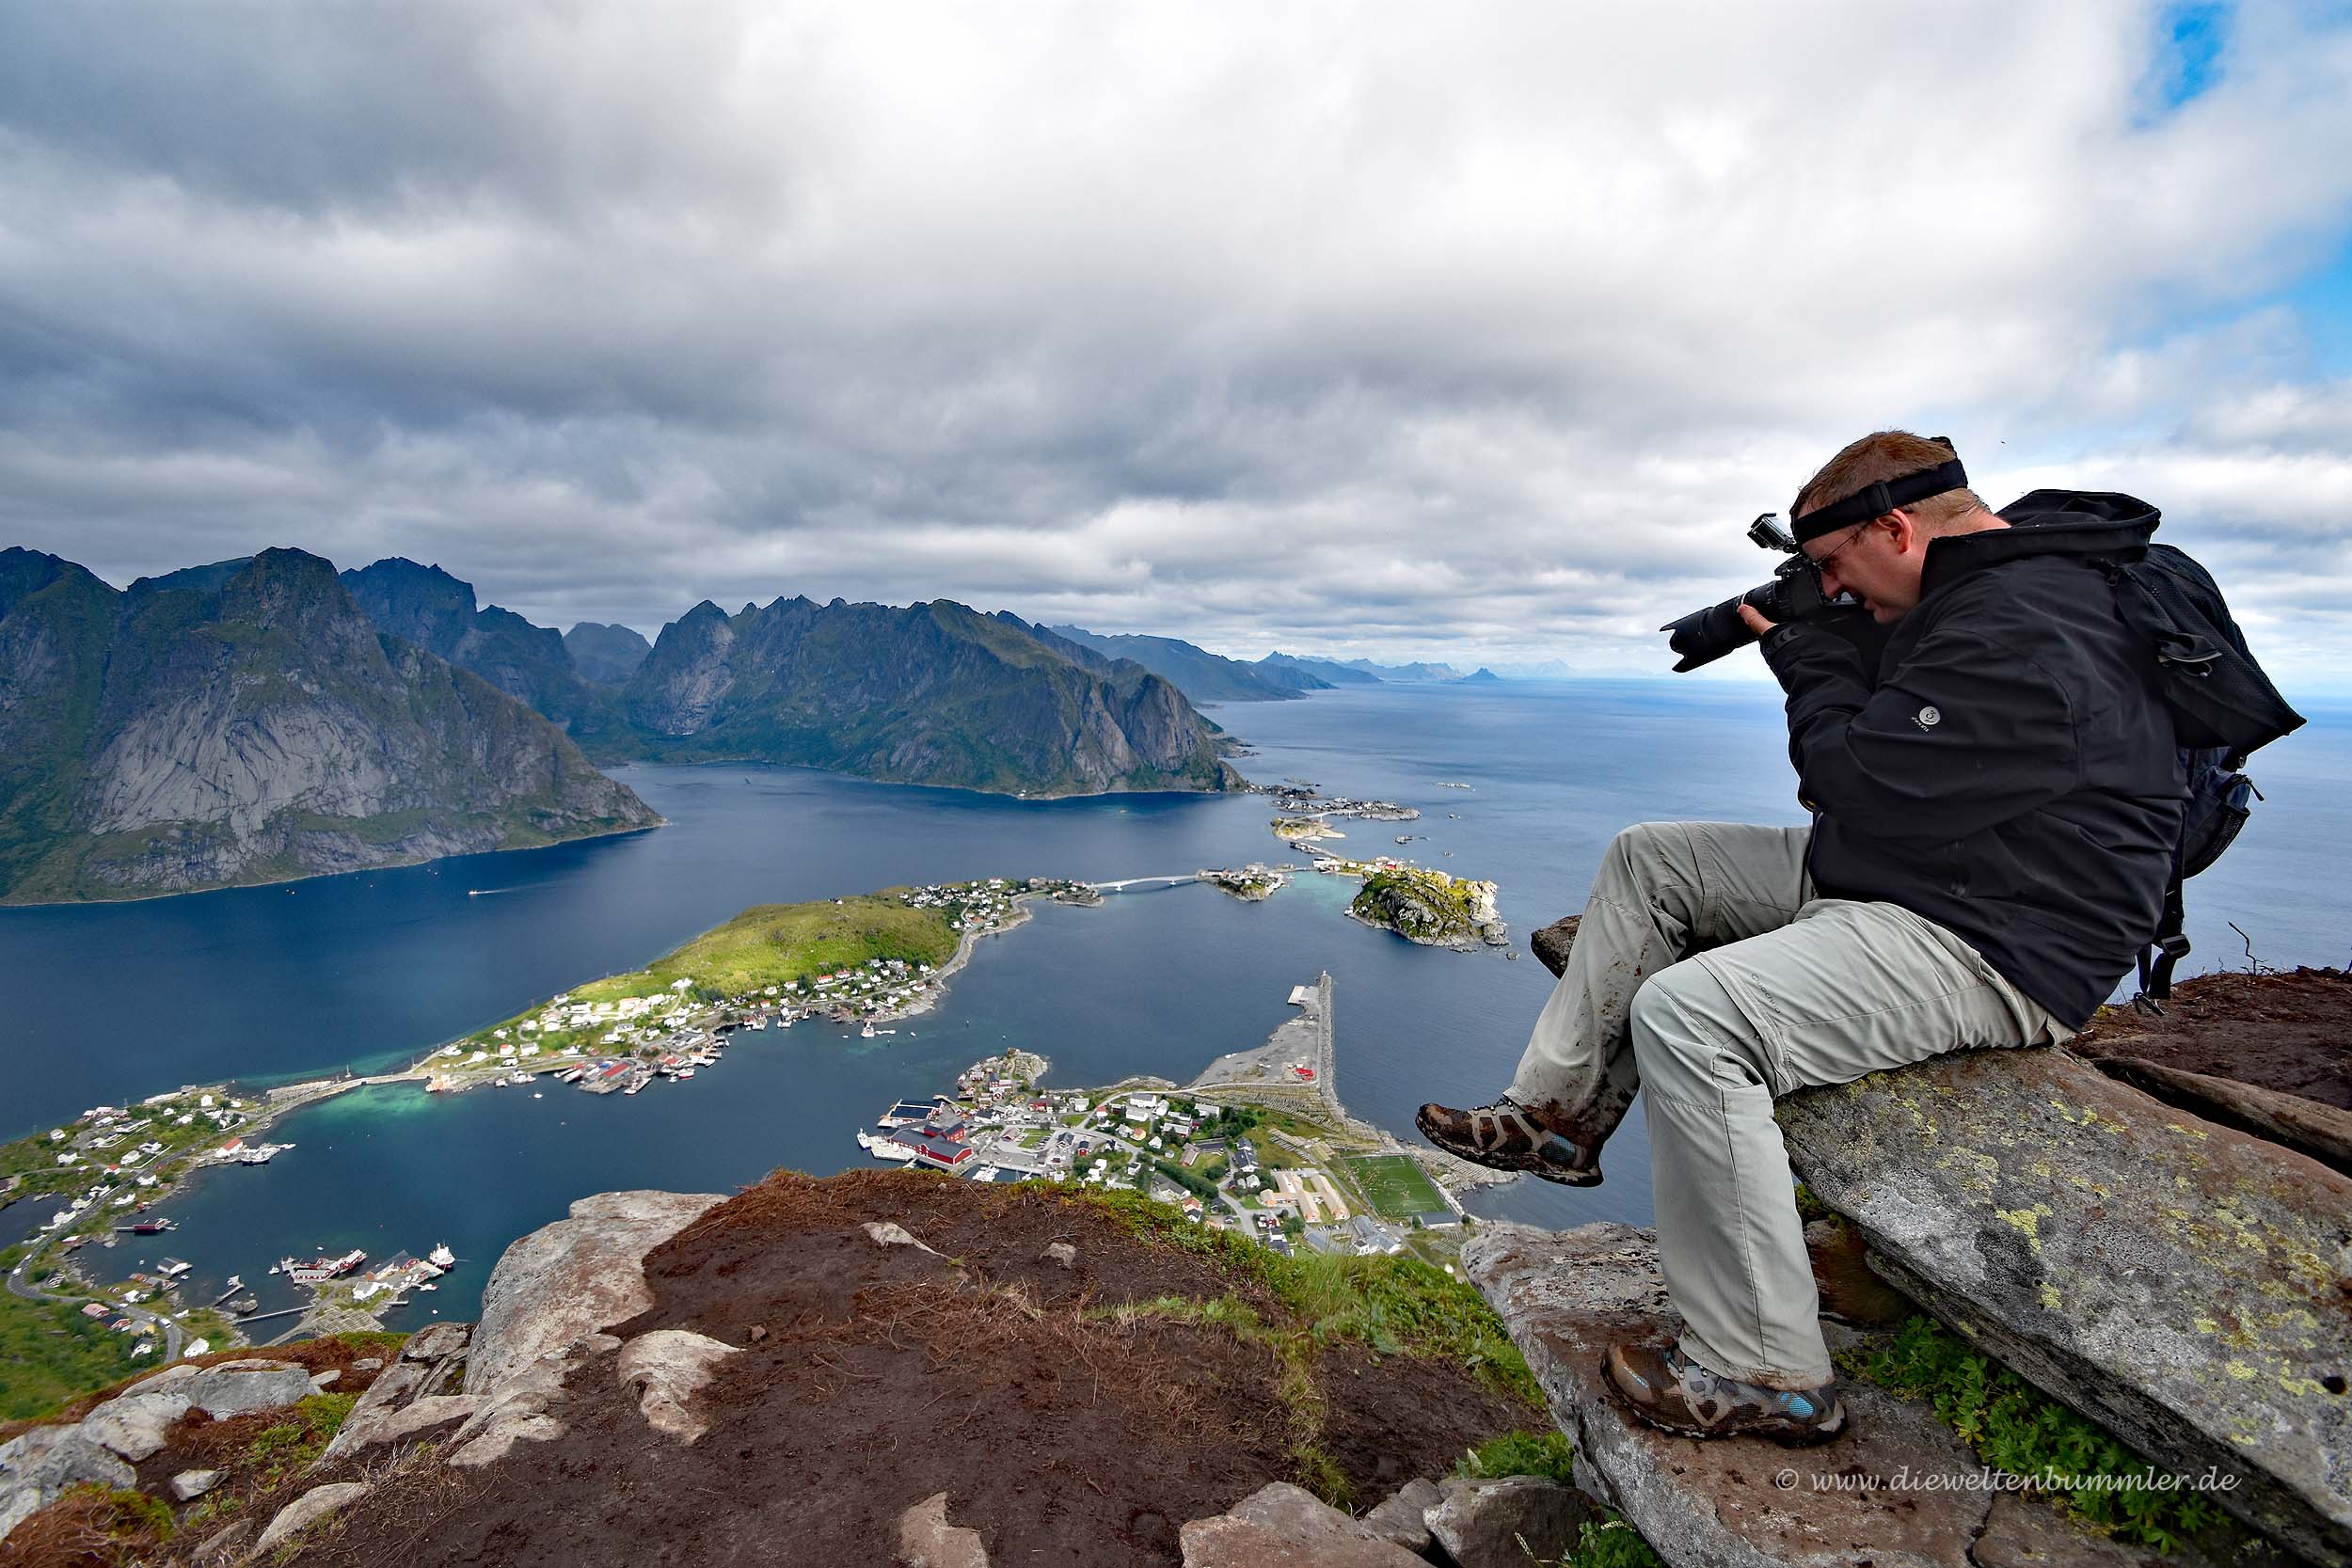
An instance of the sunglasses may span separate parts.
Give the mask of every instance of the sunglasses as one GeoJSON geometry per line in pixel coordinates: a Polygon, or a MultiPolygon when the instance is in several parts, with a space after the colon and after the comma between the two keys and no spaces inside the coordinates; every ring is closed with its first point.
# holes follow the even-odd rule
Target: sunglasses
{"type": "Polygon", "coordinates": [[[1854,531],[1847,539],[1827,554],[1819,558],[1806,558],[1813,568],[1817,573],[1832,564],[1836,559],[1860,538],[1873,525],[1870,520],[1855,526],[1854,531]]]}

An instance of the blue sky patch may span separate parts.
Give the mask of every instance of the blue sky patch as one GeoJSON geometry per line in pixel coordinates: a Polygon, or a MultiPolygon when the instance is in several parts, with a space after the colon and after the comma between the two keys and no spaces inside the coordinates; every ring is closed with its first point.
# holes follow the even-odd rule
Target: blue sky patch
{"type": "Polygon", "coordinates": [[[2207,91],[2222,75],[2221,58],[2227,39],[2233,6],[2220,0],[2190,0],[2167,6],[2159,17],[2160,42],[2153,67],[2153,85],[2162,113],[2172,113],[2207,91]]]}

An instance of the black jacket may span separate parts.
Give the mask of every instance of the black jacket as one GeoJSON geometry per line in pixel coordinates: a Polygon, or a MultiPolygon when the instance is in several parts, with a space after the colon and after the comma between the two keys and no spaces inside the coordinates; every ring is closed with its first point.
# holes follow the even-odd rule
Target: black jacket
{"type": "Polygon", "coordinates": [[[1895,902],[1961,936],[2014,987],[2077,1029],[2110,993],[2156,930],[2185,798],[2185,777],[2150,651],[2121,622],[2108,583],[2086,558],[2136,556],[2157,526],[2156,510],[2126,495],[2038,491],[2002,512],[2012,528],[1939,538],[1929,543],[1919,603],[1895,625],[1875,673],[1851,643],[1814,626],[1787,625],[1766,638],[1765,656],[1787,693],[1791,752],[1804,803],[1817,814],[1808,865],[1820,896],[1895,902]]]}

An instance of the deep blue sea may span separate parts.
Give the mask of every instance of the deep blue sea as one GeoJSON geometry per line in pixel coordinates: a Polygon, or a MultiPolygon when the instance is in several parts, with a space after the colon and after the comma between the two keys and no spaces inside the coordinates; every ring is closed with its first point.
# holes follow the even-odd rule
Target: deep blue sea
{"type": "MultiPolygon", "coordinates": [[[[165,1249],[197,1264],[192,1300],[231,1272],[254,1283],[279,1255],[362,1246],[377,1257],[447,1242],[470,1261],[395,1324],[471,1315],[487,1265],[506,1243],[590,1192],[635,1186],[728,1191],[782,1165],[823,1174],[865,1163],[851,1136],[895,1097],[934,1091],[976,1057],[1014,1043],[1046,1053],[1066,1085],[1149,1071],[1183,1081],[1221,1053],[1255,1044],[1286,1016],[1288,989],[1327,969],[1336,978],[1340,1093],[1353,1111],[1407,1136],[1420,1101],[1479,1102],[1506,1083],[1551,979],[1533,958],[1422,949],[1343,918],[1354,884],[1305,875],[1267,902],[1246,906],[1202,885],[1116,895],[1097,911],[1046,905],[1024,928],[986,942],[937,1009],[871,1041],[815,1022],[747,1037],[697,1079],[622,1098],[509,1087],[439,1101],[407,1085],[354,1092],[287,1118],[271,1136],[298,1145],[268,1166],[209,1173],[167,1210],[182,1223],[167,1247],[125,1244],[100,1257],[117,1274],[165,1249]]],[[[1121,797],[1044,803],[856,781],[806,770],[737,767],[616,768],[671,824],[630,837],[282,885],[109,906],[0,911],[0,1136],[184,1084],[233,1077],[252,1085],[412,1060],[432,1045],[589,977],[633,967],[745,908],[963,877],[1052,875],[1104,880],[1283,858],[1264,798],[1121,797]]],[[[1344,823],[1346,851],[1394,851],[1397,832],[1426,834],[1400,852],[1453,873],[1496,879],[1514,938],[1581,905],[1599,849],[1628,822],[1674,817],[1799,822],[1777,693],[1767,687],[1663,682],[1516,682],[1483,688],[1388,685],[1212,710],[1254,750],[1238,766],[1261,782],[1303,776],[1330,791],[1396,800],[1423,811],[1416,824],[1344,823]]],[[[2352,840],[2352,711],[2326,710],[2252,769],[2268,797],[2236,848],[2190,890],[2191,970],[2246,965],[2234,921],[2270,965],[2344,964],[2352,952],[2344,845],[2352,840]]],[[[1527,1182],[1480,1196],[1475,1210],[1553,1225],[1650,1218],[1647,1158],[1637,1114],[1606,1156],[1607,1184],[1582,1194],[1527,1182]]],[[[0,1212],[0,1245],[46,1218],[46,1205],[0,1212]]]]}

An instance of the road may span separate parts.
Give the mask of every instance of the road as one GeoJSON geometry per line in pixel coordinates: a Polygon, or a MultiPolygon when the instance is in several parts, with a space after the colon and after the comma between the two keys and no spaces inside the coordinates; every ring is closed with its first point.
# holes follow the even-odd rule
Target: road
{"type": "MultiPolygon", "coordinates": [[[[180,1359],[184,1338],[183,1330],[168,1318],[136,1306],[106,1301],[109,1309],[163,1333],[166,1352],[162,1365],[180,1359]]],[[[79,1304],[103,1298],[54,1294],[38,1290],[24,1277],[24,1264],[21,1263],[7,1276],[7,1288],[11,1294],[31,1301],[79,1304]]]]}

